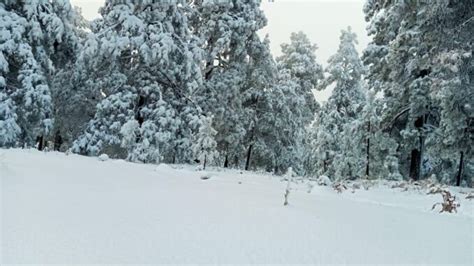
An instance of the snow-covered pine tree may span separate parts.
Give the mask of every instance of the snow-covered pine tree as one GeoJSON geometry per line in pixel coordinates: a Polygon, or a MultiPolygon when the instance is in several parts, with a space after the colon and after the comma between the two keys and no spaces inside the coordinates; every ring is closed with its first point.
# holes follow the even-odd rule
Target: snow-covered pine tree
{"type": "Polygon", "coordinates": [[[335,112],[336,109],[332,102],[328,102],[324,103],[318,116],[314,124],[311,128],[310,142],[311,152],[306,168],[308,173],[339,178],[348,178],[350,173],[356,173],[355,177],[364,177],[372,179],[381,178],[392,180],[398,180],[403,179],[398,168],[398,155],[397,150],[398,144],[387,133],[380,130],[381,115],[383,100],[375,98],[375,94],[371,91],[367,94],[367,99],[363,108],[358,117],[342,127],[342,137],[341,134],[341,127],[336,126],[342,121],[341,114],[335,112]]]}
{"type": "Polygon", "coordinates": [[[391,180],[401,180],[403,176],[399,173],[398,164],[397,149],[398,145],[388,134],[380,130],[382,118],[383,104],[384,102],[382,98],[377,98],[374,91],[371,90],[367,92],[366,102],[358,120],[354,120],[355,131],[353,133],[359,143],[363,143],[364,147],[363,151],[365,156],[364,165],[364,176],[370,179],[383,178],[391,180]]]}
{"type": "Polygon", "coordinates": [[[379,92],[383,92],[386,107],[383,113],[383,127],[388,127],[392,137],[399,143],[401,150],[401,162],[411,161],[409,166],[403,165],[403,174],[408,175],[417,180],[420,176],[423,147],[425,138],[422,130],[425,118],[429,111],[431,103],[427,96],[430,69],[427,63],[427,48],[426,43],[422,42],[421,33],[417,28],[417,1],[376,1],[368,0],[364,8],[369,25],[368,30],[373,39],[364,53],[364,60],[370,69],[367,76],[369,86],[379,92]]]}
{"type": "Polygon", "coordinates": [[[276,59],[278,71],[277,81],[268,92],[268,102],[271,107],[271,111],[265,118],[263,123],[267,142],[267,157],[271,159],[267,167],[277,173],[284,173],[288,167],[291,167],[300,174],[304,174],[305,170],[303,166],[305,149],[307,145],[306,135],[308,126],[312,123],[319,108],[319,105],[314,97],[313,90],[318,88],[319,81],[323,78],[322,67],[316,61],[315,51],[317,46],[311,43],[308,37],[302,32],[292,33],[290,37],[290,43],[282,44],[282,55],[276,59]]]}
{"type": "Polygon", "coordinates": [[[304,114],[304,120],[307,125],[313,121],[315,114],[319,108],[319,105],[314,97],[313,90],[319,88],[318,85],[319,81],[323,78],[323,69],[321,65],[317,63],[315,52],[317,48],[317,44],[312,44],[306,34],[302,32],[297,32],[290,35],[290,43],[281,44],[282,51],[282,55],[276,59],[279,67],[280,68],[288,69],[295,80],[299,85],[299,94],[303,95],[305,102],[301,107],[304,114]]]}
{"type": "Polygon", "coordinates": [[[441,160],[440,164],[441,170],[437,176],[446,183],[461,185],[462,180],[465,180],[466,184],[471,184],[473,178],[469,178],[473,173],[464,173],[468,169],[465,165],[474,165],[474,156],[473,152],[474,140],[474,108],[472,99],[474,95],[472,81],[474,77],[474,63],[472,51],[462,50],[452,50],[440,55],[441,62],[437,66],[435,71],[439,71],[439,83],[435,85],[434,96],[440,108],[440,120],[435,137],[430,140],[435,143],[427,143],[431,145],[428,150],[428,154],[435,155],[441,160]]]}
{"type": "Polygon", "coordinates": [[[215,136],[217,132],[212,126],[212,116],[209,114],[206,118],[201,119],[202,123],[199,128],[199,132],[195,136],[192,146],[193,153],[195,157],[203,164],[203,169],[205,170],[207,165],[212,164],[218,158],[217,145],[215,140],[215,136]]]}
{"type": "MultiPolygon", "coordinates": [[[[442,81],[443,77],[454,76],[443,72],[449,69],[449,60],[442,60],[443,56],[457,50],[454,54],[466,54],[460,51],[471,51],[469,45],[472,41],[472,27],[468,27],[472,20],[474,9],[472,1],[446,1],[442,0],[426,1],[382,1],[368,0],[365,7],[366,18],[369,23],[369,33],[374,39],[364,53],[364,60],[369,68],[368,79],[370,87],[384,94],[384,109],[381,130],[389,132],[391,137],[399,144],[399,160],[402,164],[400,168],[403,175],[416,179],[447,169],[452,169],[451,162],[437,167],[422,167],[428,164],[437,164],[441,154],[436,134],[438,126],[444,123],[451,123],[448,113],[452,113],[451,107],[441,107],[442,103],[433,96],[444,90],[438,85],[450,83],[442,81]],[[447,112],[443,116],[448,119],[444,122],[440,121],[442,112],[447,112]],[[444,65],[441,61],[448,63],[448,68],[444,65]]],[[[466,125],[470,119],[468,114],[462,124],[466,125]]],[[[462,99],[464,94],[463,90],[458,90],[462,99]]],[[[464,153],[458,150],[459,158],[464,153]]],[[[456,105],[463,106],[460,100],[456,105]]],[[[470,73],[462,71],[458,73],[470,73]]]]}
{"type": "Polygon", "coordinates": [[[51,81],[51,89],[54,108],[54,122],[53,135],[54,149],[62,151],[68,150],[72,145],[73,141],[82,134],[87,124],[93,117],[95,113],[95,107],[102,97],[97,86],[100,86],[96,79],[91,78],[95,73],[89,71],[84,61],[80,59],[83,49],[83,45],[90,29],[90,23],[80,15],[81,10],[77,7],[77,14],[75,22],[75,34],[79,38],[80,42],[75,52],[67,55],[68,61],[62,63],[60,67],[57,67],[53,78],[51,81]]]}
{"type": "Polygon", "coordinates": [[[100,91],[104,98],[98,105],[95,116],[89,123],[85,132],[74,144],[74,151],[89,154],[97,154],[101,149],[113,156],[126,156],[130,160],[146,162],[162,161],[167,162],[186,162],[192,159],[191,140],[200,123],[201,111],[192,95],[201,84],[200,57],[200,50],[198,43],[189,30],[188,17],[191,11],[189,1],[118,1],[108,0],[101,9],[102,18],[93,22],[92,28],[93,32],[86,42],[81,59],[87,62],[101,86],[100,91]]]}
{"type": "Polygon", "coordinates": [[[312,132],[311,133],[312,136],[310,144],[312,149],[312,159],[308,166],[308,172],[317,174],[319,176],[325,175],[333,177],[335,174],[335,170],[332,166],[335,155],[338,149],[336,137],[338,132],[338,123],[340,123],[338,113],[334,112],[334,105],[330,102],[325,102],[322,106],[311,128],[312,132]]]}
{"type": "Polygon", "coordinates": [[[365,104],[365,92],[362,86],[361,78],[365,70],[355,46],[357,43],[356,34],[349,28],[341,32],[340,43],[337,53],[329,58],[326,70],[327,75],[322,81],[320,85],[323,90],[334,84],[334,88],[318,120],[316,130],[322,131],[316,135],[315,148],[316,152],[319,156],[317,164],[323,166],[319,174],[323,174],[335,179],[339,179],[359,177],[363,176],[363,164],[365,156],[364,151],[365,143],[363,139],[363,133],[358,127],[361,112],[365,104]]]}
{"type": "Polygon", "coordinates": [[[267,155],[271,160],[268,164],[274,172],[278,174],[285,173],[290,166],[298,173],[302,173],[303,151],[305,143],[307,116],[306,109],[302,108],[306,103],[305,95],[301,94],[300,84],[294,78],[289,70],[282,68],[279,72],[277,83],[267,92],[267,99],[270,109],[262,119],[261,123],[263,134],[268,151],[267,155]]]}
{"type": "Polygon", "coordinates": [[[262,42],[256,32],[266,25],[266,19],[260,7],[261,0],[235,0],[231,1],[209,0],[198,0],[193,3],[195,10],[192,17],[192,28],[201,41],[201,46],[204,51],[203,62],[203,75],[205,82],[205,86],[198,94],[202,100],[200,102],[206,112],[214,113],[214,127],[218,132],[216,139],[220,153],[223,157],[225,168],[231,164],[238,167],[241,163],[248,146],[244,144],[249,128],[249,120],[253,119],[246,114],[245,101],[241,96],[249,87],[247,83],[249,75],[252,71],[250,66],[252,59],[251,51],[256,43],[262,42]]]}
{"type": "Polygon", "coordinates": [[[250,59],[247,68],[247,77],[241,91],[242,99],[243,122],[246,133],[243,144],[245,145],[246,152],[245,169],[249,170],[251,165],[258,167],[263,167],[267,168],[269,162],[268,158],[269,146],[267,140],[268,135],[267,128],[268,124],[265,123],[265,119],[274,115],[271,100],[274,85],[277,79],[277,67],[270,50],[270,42],[268,36],[264,40],[254,39],[251,43],[249,50],[250,59]]]}
{"type": "Polygon", "coordinates": [[[32,146],[37,145],[41,150],[46,139],[51,133],[54,121],[54,111],[51,88],[51,82],[57,70],[69,62],[76,52],[80,41],[77,34],[77,23],[78,14],[71,6],[68,0],[50,1],[16,1],[9,0],[0,2],[0,142],[0,146],[32,146]]]}
{"type": "Polygon", "coordinates": [[[474,104],[473,100],[474,62],[474,1],[450,1],[450,3],[437,2],[437,8],[432,8],[427,23],[432,34],[437,37],[436,55],[433,61],[433,70],[434,80],[431,94],[439,109],[439,125],[434,131],[433,137],[427,140],[427,154],[432,158],[438,159],[439,163],[433,167],[439,178],[447,183],[458,185],[472,185],[474,170],[474,104]]]}
{"type": "Polygon", "coordinates": [[[211,79],[206,81],[206,88],[207,92],[202,93],[202,99],[207,102],[202,104],[203,108],[214,115],[214,127],[217,131],[216,140],[218,144],[218,151],[223,156],[222,161],[224,167],[228,167],[232,166],[239,167],[242,159],[245,147],[243,143],[246,133],[245,125],[241,122],[246,118],[242,117],[242,99],[240,95],[240,89],[244,84],[246,76],[245,65],[238,64],[234,64],[225,69],[213,70],[215,71],[211,79]],[[220,72],[220,74],[215,73],[220,72]]]}

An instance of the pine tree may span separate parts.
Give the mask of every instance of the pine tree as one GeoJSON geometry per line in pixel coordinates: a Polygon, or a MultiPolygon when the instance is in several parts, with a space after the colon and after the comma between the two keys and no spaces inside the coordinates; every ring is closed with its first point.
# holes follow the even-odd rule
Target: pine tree
{"type": "Polygon", "coordinates": [[[266,142],[265,119],[274,114],[272,108],[270,100],[277,77],[277,67],[270,50],[270,43],[268,36],[262,41],[258,40],[254,40],[249,50],[250,61],[247,67],[247,78],[241,91],[242,99],[243,124],[246,132],[243,142],[246,148],[246,154],[245,169],[249,171],[251,164],[257,167],[268,167],[268,162],[267,158],[268,152],[268,143],[266,142]]]}
{"type": "Polygon", "coordinates": [[[207,165],[213,163],[218,156],[217,148],[217,144],[214,138],[217,133],[217,131],[213,129],[212,124],[212,116],[208,116],[204,118],[203,117],[201,126],[199,127],[199,131],[196,135],[192,145],[193,154],[199,161],[203,163],[203,169],[205,170],[207,165]]]}
{"type": "Polygon", "coordinates": [[[95,117],[90,121],[84,134],[75,142],[74,151],[89,154],[95,154],[104,149],[113,156],[121,156],[124,152],[129,160],[148,162],[162,161],[169,162],[186,162],[192,160],[191,139],[198,126],[201,111],[192,95],[200,85],[202,80],[199,66],[200,56],[198,42],[190,32],[187,18],[190,12],[190,5],[185,1],[174,1],[165,3],[126,1],[120,2],[109,0],[101,10],[102,19],[96,20],[92,26],[93,33],[86,42],[81,59],[88,63],[88,68],[95,72],[94,78],[99,76],[100,92],[104,97],[98,105],[95,117]],[[135,143],[129,138],[135,134],[135,143]]]}
{"type": "Polygon", "coordinates": [[[323,105],[312,127],[315,132],[311,141],[312,151],[314,157],[312,159],[311,168],[307,170],[320,176],[324,175],[333,177],[335,174],[335,170],[333,166],[333,162],[338,149],[336,138],[338,132],[339,116],[331,102],[325,102],[323,105]]]}
{"type": "MultiPolygon", "coordinates": [[[[445,126],[454,122],[451,118],[460,116],[450,107],[453,102],[446,104],[438,97],[443,90],[449,95],[448,87],[453,88],[453,81],[457,79],[462,80],[469,76],[469,58],[462,63],[460,59],[456,64],[464,69],[456,74],[449,74],[452,60],[445,60],[447,55],[458,54],[457,58],[462,59],[466,51],[471,51],[472,29],[469,25],[472,21],[474,9],[472,1],[377,1],[369,0],[365,6],[366,18],[369,23],[369,32],[374,39],[365,52],[364,61],[369,67],[368,81],[370,86],[384,95],[384,109],[381,130],[390,133],[390,137],[398,143],[398,158],[400,162],[409,162],[401,164],[400,171],[406,176],[416,179],[441,171],[443,176],[452,171],[451,163],[439,157],[450,157],[443,153],[440,144],[438,136],[445,126]],[[428,168],[426,164],[435,165],[428,168]]],[[[465,112],[466,116],[457,121],[461,123],[451,128],[468,128],[470,115],[465,112]]],[[[461,89],[457,91],[461,99],[466,96],[465,92],[461,89]]],[[[464,160],[462,151],[457,150],[458,156],[464,160]]],[[[453,100],[450,96],[443,97],[446,102],[453,100]]],[[[457,101],[456,105],[463,106],[462,102],[457,101]]],[[[469,134],[466,129],[463,134],[469,134]]]]}
{"type": "Polygon", "coordinates": [[[384,100],[381,98],[377,98],[374,91],[369,91],[365,105],[358,120],[354,121],[356,126],[355,132],[353,132],[353,135],[358,142],[364,144],[364,148],[363,151],[365,156],[364,165],[364,176],[369,179],[382,178],[392,180],[401,180],[402,178],[398,166],[398,152],[397,154],[398,143],[386,133],[381,130],[382,115],[384,100]]]}
{"type": "Polygon", "coordinates": [[[470,1],[452,1],[448,3],[436,3],[437,8],[432,8],[427,25],[436,37],[436,49],[437,53],[433,60],[433,66],[434,81],[431,90],[431,95],[439,108],[439,126],[431,130],[435,133],[427,142],[427,154],[432,158],[436,158],[441,163],[433,167],[440,179],[447,183],[458,185],[465,184],[472,185],[474,158],[473,148],[474,140],[474,110],[472,102],[472,81],[474,77],[474,58],[472,52],[474,48],[473,38],[474,30],[474,4],[470,1]]]}
{"type": "Polygon", "coordinates": [[[96,87],[101,85],[95,82],[99,79],[92,80],[93,71],[87,69],[87,65],[81,58],[83,51],[83,45],[90,29],[90,23],[81,16],[78,9],[78,14],[75,21],[75,35],[79,38],[79,43],[74,52],[67,55],[67,61],[61,63],[60,67],[56,68],[55,74],[51,81],[51,90],[54,107],[54,113],[55,121],[53,131],[54,150],[64,151],[70,148],[73,142],[84,130],[88,122],[94,116],[96,106],[102,97],[100,90],[96,87]]]}
{"type": "Polygon", "coordinates": [[[311,43],[308,37],[302,32],[292,33],[290,37],[290,43],[286,44],[282,44],[282,56],[277,58],[278,76],[277,81],[267,94],[271,111],[265,119],[264,124],[268,150],[267,155],[271,160],[268,166],[276,173],[284,173],[288,167],[292,167],[298,174],[304,174],[305,170],[304,165],[306,149],[305,148],[308,144],[306,139],[308,126],[313,122],[316,113],[320,107],[313,94],[313,90],[318,88],[318,84],[322,78],[322,67],[316,61],[315,51],[317,46],[311,43]]]}
{"type": "Polygon", "coordinates": [[[403,154],[407,154],[411,161],[409,166],[403,166],[404,173],[408,173],[414,179],[419,179],[421,172],[421,166],[423,155],[425,136],[422,130],[426,118],[430,111],[431,102],[427,93],[427,89],[430,85],[429,75],[428,54],[429,46],[421,40],[422,35],[418,28],[420,21],[417,17],[417,1],[401,2],[395,2],[383,1],[378,3],[374,1],[368,1],[365,7],[366,18],[369,22],[369,34],[373,34],[373,41],[365,51],[364,59],[370,70],[368,75],[369,85],[377,91],[383,92],[386,105],[384,116],[384,124],[393,123],[387,127],[396,127],[394,138],[399,142],[403,154]]]}
{"type": "Polygon", "coordinates": [[[361,78],[365,70],[354,44],[358,43],[355,36],[350,27],[346,30],[342,30],[339,47],[337,53],[328,59],[327,75],[322,81],[320,86],[324,89],[334,84],[335,86],[331,95],[321,112],[316,124],[316,130],[318,130],[314,144],[318,162],[316,164],[322,166],[318,173],[324,175],[338,179],[359,177],[363,176],[363,162],[365,155],[363,151],[365,147],[359,124],[360,115],[365,103],[365,94],[362,85],[361,78]]]}
{"type": "MultiPolygon", "coordinates": [[[[16,122],[17,122],[17,116],[14,103],[12,99],[8,98],[7,94],[3,92],[0,92],[0,146],[3,147],[17,146],[18,141],[18,137],[21,133],[21,129],[16,122]]],[[[4,78],[0,76],[0,85],[2,88],[6,86],[4,78]]]]}
{"type": "Polygon", "coordinates": [[[72,8],[69,1],[9,1],[0,2],[0,132],[2,132],[0,139],[0,146],[33,146],[37,144],[38,148],[42,149],[46,139],[51,133],[54,121],[54,109],[51,88],[51,82],[57,69],[68,62],[70,57],[76,52],[80,41],[77,32],[76,25],[78,14],[72,8]]]}
{"type": "Polygon", "coordinates": [[[311,43],[308,37],[302,32],[297,32],[290,35],[290,43],[281,45],[283,55],[277,58],[277,62],[280,68],[288,69],[294,79],[298,82],[300,89],[298,93],[304,96],[305,100],[302,111],[305,115],[305,123],[308,124],[312,122],[315,114],[319,108],[319,105],[314,97],[313,90],[318,88],[318,83],[323,77],[323,69],[321,65],[316,62],[316,57],[315,52],[317,48],[317,45],[311,43]]]}
{"type": "Polygon", "coordinates": [[[248,106],[255,106],[255,93],[247,93],[252,87],[249,83],[254,58],[259,54],[254,52],[257,46],[261,46],[261,41],[256,32],[266,25],[266,19],[260,7],[261,0],[244,1],[240,0],[227,1],[211,0],[194,1],[195,11],[191,17],[193,31],[200,39],[201,46],[204,51],[202,73],[205,83],[203,88],[198,94],[201,99],[200,104],[206,112],[214,114],[214,126],[217,131],[216,140],[218,144],[218,149],[223,156],[224,167],[231,165],[240,166],[246,150],[248,151],[254,129],[252,125],[255,115],[248,115],[248,106]],[[240,97],[241,95],[248,96],[252,99],[240,97]]]}
{"type": "MultiPolygon", "coordinates": [[[[440,81],[434,92],[434,96],[440,107],[440,118],[439,127],[434,131],[438,134],[432,139],[434,147],[430,147],[428,153],[438,155],[442,161],[443,170],[439,177],[447,183],[453,183],[459,186],[462,180],[469,177],[469,174],[464,173],[465,169],[465,164],[473,164],[474,129],[474,109],[472,105],[472,96],[473,96],[471,80],[473,80],[474,61],[472,57],[472,51],[455,50],[441,55],[442,62],[438,65],[440,73],[439,77],[440,81]]],[[[464,180],[469,184],[473,179],[464,180]]]]}

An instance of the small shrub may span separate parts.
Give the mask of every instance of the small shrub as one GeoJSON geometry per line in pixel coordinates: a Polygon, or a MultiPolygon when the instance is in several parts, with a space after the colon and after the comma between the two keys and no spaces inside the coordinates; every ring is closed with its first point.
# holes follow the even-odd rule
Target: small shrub
{"type": "Polygon", "coordinates": [[[466,197],[466,199],[470,199],[468,200],[474,199],[474,192],[469,193],[466,197]]]}
{"type": "Polygon", "coordinates": [[[443,198],[443,202],[439,202],[434,204],[432,208],[433,211],[435,209],[437,205],[440,205],[441,207],[440,213],[445,212],[454,213],[452,212],[457,212],[457,207],[461,206],[460,205],[457,201],[456,203],[456,197],[449,192],[448,190],[445,190],[441,192],[441,194],[443,198]]]}
{"type": "Polygon", "coordinates": [[[317,180],[317,184],[321,186],[331,186],[332,183],[329,177],[324,175],[320,176],[317,180]]]}
{"type": "Polygon", "coordinates": [[[443,188],[440,184],[432,184],[428,186],[428,190],[427,194],[440,194],[447,189],[443,188]]]}
{"type": "Polygon", "coordinates": [[[337,182],[333,185],[333,189],[338,193],[342,193],[345,190],[347,190],[347,186],[343,183],[341,182],[337,182]]]}

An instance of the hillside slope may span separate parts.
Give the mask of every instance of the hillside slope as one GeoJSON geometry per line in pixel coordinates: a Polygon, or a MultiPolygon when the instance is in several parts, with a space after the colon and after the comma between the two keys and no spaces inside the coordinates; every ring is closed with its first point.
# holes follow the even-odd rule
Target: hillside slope
{"type": "Polygon", "coordinates": [[[350,264],[387,263],[461,264],[473,265],[473,203],[462,199],[459,214],[440,214],[430,210],[433,203],[441,200],[439,195],[426,195],[420,192],[401,192],[380,185],[368,191],[362,190],[337,194],[330,188],[316,186],[309,194],[305,183],[295,185],[290,194],[290,206],[283,207],[283,194],[287,184],[276,177],[248,172],[226,171],[197,172],[191,167],[179,167],[134,164],[119,160],[98,161],[99,159],[58,153],[44,153],[32,150],[0,150],[1,206],[1,263],[74,263],[78,264],[95,263],[272,263],[350,264]],[[202,180],[203,173],[212,176],[207,180],[202,180]]]}

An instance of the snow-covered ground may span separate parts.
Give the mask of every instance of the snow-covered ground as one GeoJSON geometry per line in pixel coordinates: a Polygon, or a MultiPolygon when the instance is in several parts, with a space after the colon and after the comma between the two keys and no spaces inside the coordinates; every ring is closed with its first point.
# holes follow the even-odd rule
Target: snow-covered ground
{"type": "Polygon", "coordinates": [[[203,172],[194,171],[192,167],[175,168],[165,165],[160,166],[135,164],[119,160],[108,160],[56,153],[44,153],[32,150],[0,150],[1,204],[1,263],[74,263],[78,264],[99,263],[238,263],[383,264],[458,264],[473,265],[473,202],[465,199],[465,195],[455,188],[461,205],[457,214],[440,214],[431,210],[432,203],[441,201],[441,195],[425,195],[424,191],[411,190],[406,192],[380,185],[368,190],[346,191],[338,195],[331,188],[315,186],[310,194],[306,183],[294,185],[289,197],[290,206],[283,206],[283,196],[286,185],[279,177],[240,171],[209,171],[210,179],[202,180],[203,172]]]}

